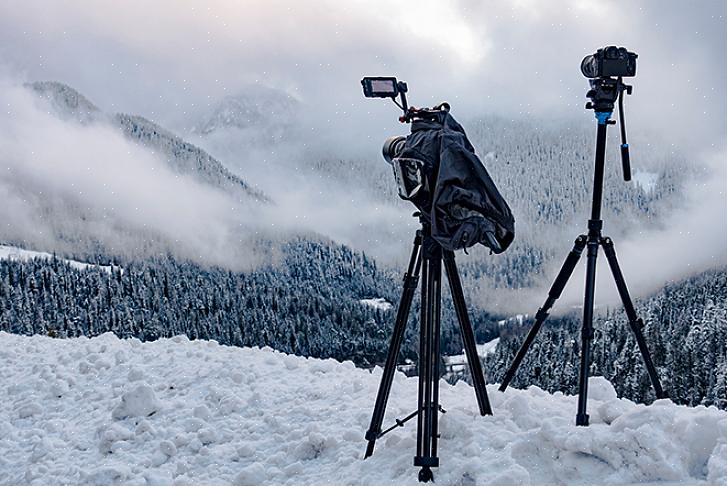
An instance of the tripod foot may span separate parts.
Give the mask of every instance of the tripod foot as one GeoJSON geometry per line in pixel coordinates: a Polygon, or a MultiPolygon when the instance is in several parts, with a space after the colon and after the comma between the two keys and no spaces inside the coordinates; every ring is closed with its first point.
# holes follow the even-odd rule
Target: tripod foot
{"type": "Polygon", "coordinates": [[[364,460],[368,458],[373,454],[374,448],[374,441],[372,440],[370,440],[367,445],[367,448],[365,453],[364,460]]]}
{"type": "Polygon", "coordinates": [[[423,467],[420,471],[418,475],[418,478],[419,482],[429,482],[433,480],[433,475],[432,470],[428,467],[423,467]]]}
{"type": "Polygon", "coordinates": [[[589,424],[589,415],[584,413],[585,414],[577,414],[576,419],[576,425],[579,426],[588,426],[589,424]]]}

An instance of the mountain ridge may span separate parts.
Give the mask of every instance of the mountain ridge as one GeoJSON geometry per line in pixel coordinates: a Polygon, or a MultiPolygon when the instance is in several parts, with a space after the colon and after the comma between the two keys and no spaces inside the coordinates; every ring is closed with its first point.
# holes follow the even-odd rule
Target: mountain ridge
{"type": "Polygon", "coordinates": [[[144,147],[162,154],[167,165],[177,173],[191,175],[203,183],[217,187],[235,195],[240,200],[249,199],[257,203],[270,204],[272,200],[260,190],[253,187],[239,176],[232,173],[218,160],[202,149],[186,141],[160,125],[141,116],[121,113],[109,114],[104,112],[72,87],[56,81],[37,81],[24,85],[51,104],[54,114],[65,120],[72,120],[85,125],[95,123],[107,123],[121,132],[128,139],[144,147]]]}

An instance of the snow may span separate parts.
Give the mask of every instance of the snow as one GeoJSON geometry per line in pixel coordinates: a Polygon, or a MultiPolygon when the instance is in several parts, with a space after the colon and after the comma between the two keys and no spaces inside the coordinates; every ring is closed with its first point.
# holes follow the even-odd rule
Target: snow
{"type": "Polygon", "coordinates": [[[488,355],[494,353],[499,342],[499,338],[494,339],[486,343],[477,345],[477,354],[483,357],[488,355]]]}
{"type": "MultiPolygon", "coordinates": [[[[499,342],[499,338],[496,338],[483,344],[477,344],[476,347],[478,356],[483,357],[488,355],[494,353],[499,342]]],[[[467,359],[464,350],[463,350],[462,354],[457,355],[445,356],[443,358],[447,364],[452,365],[463,365],[467,363],[467,359]]]]}
{"type": "Polygon", "coordinates": [[[359,302],[363,304],[374,308],[379,310],[386,311],[391,309],[394,306],[383,298],[372,298],[370,299],[361,299],[359,302]]]}
{"type": "MultiPolygon", "coordinates": [[[[49,260],[53,259],[53,255],[49,253],[27,250],[13,246],[4,245],[0,245],[0,259],[3,259],[19,261],[26,261],[34,259],[40,259],[49,260]]],[[[58,258],[58,260],[68,263],[70,266],[79,270],[84,270],[90,268],[97,268],[110,273],[114,268],[113,266],[95,265],[74,260],[58,258]]],[[[115,268],[119,271],[119,267],[115,268]]]]}
{"type": "Polygon", "coordinates": [[[644,192],[649,193],[655,192],[654,191],[659,178],[659,174],[652,172],[640,170],[634,170],[632,173],[632,179],[636,185],[640,186],[644,192]]]}
{"type": "MultiPolygon", "coordinates": [[[[123,341],[108,333],[95,338],[57,339],[0,334],[0,484],[171,485],[313,485],[418,485],[412,459],[415,452],[416,427],[411,422],[379,440],[373,458],[363,461],[364,440],[381,372],[357,369],[349,362],[308,359],[261,349],[225,347],[211,341],[190,341],[183,336],[146,343],[133,339],[123,341]]],[[[437,485],[594,485],[625,485],[637,483],[727,485],[727,413],[714,408],[677,406],[664,399],[648,407],[619,399],[604,378],[592,378],[589,405],[591,427],[573,426],[577,398],[558,394],[552,395],[535,387],[498,393],[495,385],[487,386],[495,416],[479,417],[472,388],[460,381],[454,387],[441,382],[441,403],[448,413],[441,415],[440,467],[434,471],[437,485]]],[[[395,377],[385,425],[409,413],[416,405],[417,378],[395,377]]]]}

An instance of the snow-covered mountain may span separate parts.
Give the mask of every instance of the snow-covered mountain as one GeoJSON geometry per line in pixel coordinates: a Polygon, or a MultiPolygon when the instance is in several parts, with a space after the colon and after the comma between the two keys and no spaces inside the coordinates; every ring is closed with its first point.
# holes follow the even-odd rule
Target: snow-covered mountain
{"type": "Polygon", "coordinates": [[[163,154],[168,165],[174,170],[182,174],[192,174],[198,179],[213,186],[218,187],[244,198],[260,202],[270,202],[269,198],[259,190],[253,188],[240,177],[232,173],[222,164],[205,151],[173,134],[157,124],[139,116],[123,114],[114,114],[113,121],[129,138],[158,153],[163,154]]]}
{"type": "Polygon", "coordinates": [[[97,107],[84,96],[74,89],[62,83],[51,81],[41,81],[37,82],[29,83],[26,86],[48,101],[54,114],[66,120],[73,120],[85,124],[101,120],[105,117],[101,110],[97,107]]]}
{"type": "Polygon", "coordinates": [[[111,115],[104,113],[82,95],[72,88],[59,82],[45,81],[30,83],[26,86],[48,101],[52,113],[66,120],[74,120],[85,124],[94,123],[108,123],[122,131],[126,137],[156,153],[162,155],[169,168],[181,174],[188,174],[205,183],[232,193],[240,199],[259,202],[270,202],[269,197],[253,187],[237,175],[232,173],[219,161],[200,148],[185,141],[168,130],[141,116],[119,113],[111,115]]]}
{"type": "Polygon", "coordinates": [[[282,137],[298,116],[301,105],[299,101],[291,95],[283,91],[259,85],[248,85],[245,89],[236,95],[227,96],[211,106],[209,110],[203,114],[192,128],[192,133],[203,135],[208,135],[214,132],[227,129],[268,131],[268,141],[276,141],[282,137]]]}
{"type": "MultiPolygon", "coordinates": [[[[0,484],[58,485],[62,484],[96,485],[125,484],[169,485],[232,484],[239,486],[295,485],[415,485],[417,470],[411,465],[415,450],[416,427],[413,421],[378,440],[375,455],[364,461],[365,437],[382,370],[358,370],[349,362],[309,359],[262,349],[225,347],[211,341],[190,341],[183,336],[146,343],[107,334],[95,338],[55,339],[39,336],[27,337],[0,333],[0,383],[5,397],[0,402],[0,484]]],[[[576,398],[558,393],[551,395],[536,387],[499,393],[493,384],[487,387],[495,415],[479,417],[472,388],[461,381],[454,386],[441,382],[440,402],[447,413],[440,415],[440,467],[435,469],[436,485],[589,485],[678,484],[719,486],[727,483],[727,413],[714,408],[677,406],[664,399],[648,407],[617,398],[611,385],[600,377],[591,380],[589,399],[590,427],[575,427],[576,398]]],[[[396,374],[384,425],[410,413],[416,406],[418,379],[396,374]]]]}

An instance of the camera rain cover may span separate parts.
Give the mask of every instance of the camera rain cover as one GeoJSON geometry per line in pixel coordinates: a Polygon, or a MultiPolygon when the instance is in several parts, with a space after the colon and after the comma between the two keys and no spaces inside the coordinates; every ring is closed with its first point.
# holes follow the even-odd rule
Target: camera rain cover
{"type": "Polygon", "coordinates": [[[489,248],[496,254],[506,250],[514,239],[514,218],[508,205],[475,152],[462,127],[448,112],[443,111],[436,119],[416,120],[412,123],[411,131],[399,156],[400,159],[413,159],[423,162],[421,166],[424,177],[430,181],[431,196],[423,203],[419,197],[410,198],[428,217],[431,222],[432,236],[444,249],[453,250],[467,248],[479,243],[489,248]]]}

